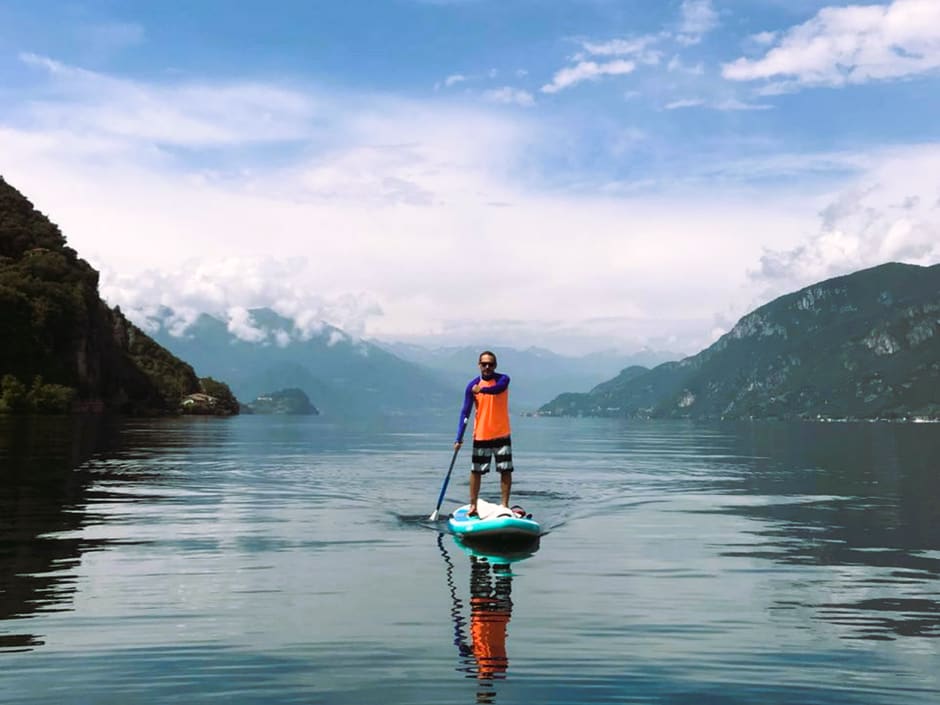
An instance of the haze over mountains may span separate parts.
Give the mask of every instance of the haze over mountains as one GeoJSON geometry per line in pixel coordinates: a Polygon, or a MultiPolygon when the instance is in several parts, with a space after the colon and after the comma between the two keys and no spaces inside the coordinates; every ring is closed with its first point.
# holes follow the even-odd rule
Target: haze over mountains
{"type": "Polygon", "coordinates": [[[562,355],[543,348],[533,347],[522,349],[500,346],[488,346],[482,342],[476,346],[460,346],[432,348],[400,343],[384,343],[376,340],[377,344],[402,358],[422,365],[440,374],[442,381],[465,383],[478,373],[476,363],[479,353],[486,348],[497,354],[499,370],[511,376],[511,400],[514,411],[532,411],[562,392],[579,389],[587,389],[632,365],[652,366],[684,356],[678,353],[645,349],[634,353],[627,353],[613,350],[596,352],[581,356],[562,355]]]}

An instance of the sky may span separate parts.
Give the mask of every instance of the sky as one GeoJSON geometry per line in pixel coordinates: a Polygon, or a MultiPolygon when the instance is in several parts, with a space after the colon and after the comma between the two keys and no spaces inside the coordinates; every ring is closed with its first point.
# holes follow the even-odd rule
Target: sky
{"type": "Polygon", "coordinates": [[[169,307],[177,331],[202,311],[225,318],[236,335],[258,338],[246,310],[264,305],[294,319],[301,337],[327,322],[361,338],[435,345],[541,346],[567,354],[647,348],[693,354],[730,329],[739,317],[782,294],[824,279],[890,261],[933,264],[940,260],[940,0],[904,0],[846,3],[818,0],[395,0],[194,2],[0,0],[0,174],[60,226],[71,245],[100,272],[101,296],[144,326],[169,307]]]}

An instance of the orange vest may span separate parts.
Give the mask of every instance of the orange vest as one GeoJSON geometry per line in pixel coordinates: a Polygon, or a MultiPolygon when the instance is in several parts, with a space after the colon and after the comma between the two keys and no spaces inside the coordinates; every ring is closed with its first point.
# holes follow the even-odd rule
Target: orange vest
{"type": "MultiPolygon", "coordinates": [[[[478,393],[474,395],[476,408],[473,435],[473,440],[490,440],[510,436],[509,399],[509,389],[497,394],[490,394],[478,393]]],[[[479,387],[489,387],[496,384],[496,379],[486,380],[480,378],[479,387]]]]}

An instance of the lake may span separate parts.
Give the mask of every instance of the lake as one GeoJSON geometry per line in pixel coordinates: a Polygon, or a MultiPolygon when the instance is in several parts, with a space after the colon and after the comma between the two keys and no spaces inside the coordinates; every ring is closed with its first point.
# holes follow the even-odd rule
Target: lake
{"type": "MultiPolygon", "coordinates": [[[[0,700],[12,703],[437,703],[765,703],[940,703],[940,425],[773,423],[707,424],[515,417],[513,499],[540,520],[546,532],[532,557],[508,564],[471,555],[429,520],[451,456],[455,418],[393,419],[371,424],[341,425],[324,418],[247,416],[230,419],[0,419],[0,700]]],[[[469,447],[462,450],[443,509],[466,502],[469,447]]],[[[498,476],[486,476],[482,496],[497,499],[498,476]]]]}

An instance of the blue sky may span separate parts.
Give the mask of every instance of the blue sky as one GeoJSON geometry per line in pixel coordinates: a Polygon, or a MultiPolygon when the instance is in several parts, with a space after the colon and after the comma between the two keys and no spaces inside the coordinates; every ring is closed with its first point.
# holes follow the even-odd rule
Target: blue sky
{"type": "Polygon", "coordinates": [[[201,310],[225,316],[240,335],[256,336],[243,312],[252,306],[274,306],[308,332],[324,320],[360,336],[420,342],[542,345],[566,352],[650,346],[694,353],[759,303],[817,280],[894,259],[927,264],[940,261],[940,90],[940,3],[930,0],[841,3],[816,0],[501,0],[413,0],[267,3],[21,2],[0,2],[0,173],[62,227],[71,244],[102,273],[102,295],[143,322],[161,305],[175,309],[180,326],[201,310]]]}

